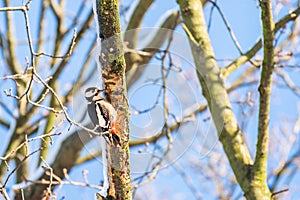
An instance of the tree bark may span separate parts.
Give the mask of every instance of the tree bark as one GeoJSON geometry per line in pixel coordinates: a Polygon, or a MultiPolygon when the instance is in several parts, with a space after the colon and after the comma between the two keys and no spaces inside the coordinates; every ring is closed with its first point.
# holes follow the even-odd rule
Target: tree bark
{"type": "Polygon", "coordinates": [[[122,42],[118,0],[97,0],[96,2],[99,28],[101,43],[101,51],[99,59],[101,64],[104,86],[108,99],[116,110],[117,111],[116,132],[119,136],[122,144],[118,146],[107,145],[107,154],[109,177],[109,186],[108,197],[105,199],[112,199],[123,200],[132,198],[131,189],[130,173],[129,154],[129,109],[128,105],[126,84],[125,77],[125,73],[126,67],[123,49],[123,42],[122,42]]]}
{"type": "MultiPolygon", "coordinates": [[[[208,103],[209,108],[221,142],[234,173],[237,180],[244,193],[244,196],[248,199],[266,200],[272,198],[270,191],[266,183],[266,176],[258,176],[257,172],[260,170],[266,170],[264,166],[260,166],[257,170],[254,165],[248,149],[245,143],[242,132],[239,127],[237,120],[232,110],[228,95],[224,83],[225,79],[220,68],[217,64],[214,55],[207,30],[203,12],[202,4],[200,0],[192,0],[188,1],[182,0],[176,0],[180,6],[181,13],[184,23],[185,30],[188,35],[200,84],[202,88],[202,92],[208,103]]],[[[258,140],[262,139],[258,136],[258,140]]]]}

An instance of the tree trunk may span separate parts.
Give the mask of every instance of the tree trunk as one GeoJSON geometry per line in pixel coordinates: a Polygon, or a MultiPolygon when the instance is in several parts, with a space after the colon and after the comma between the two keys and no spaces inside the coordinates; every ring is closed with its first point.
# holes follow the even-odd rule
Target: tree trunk
{"type": "Polygon", "coordinates": [[[124,56],[119,13],[118,7],[118,0],[97,0],[96,2],[98,22],[100,30],[101,47],[101,51],[99,59],[102,69],[102,75],[105,89],[108,99],[116,110],[117,111],[116,132],[120,138],[121,142],[121,146],[115,146],[107,145],[107,154],[109,178],[109,186],[108,197],[105,199],[112,199],[123,200],[132,198],[131,189],[130,173],[129,154],[129,111],[126,86],[125,75],[126,66],[124,56]]]}
{"type": "Polygon", "coordinates": [[[237,180],[244,193],[244,195],[247,199],[256,200],[267,200],[272,198],[271,193],[267,185],[267,178],[256,172],[266,171],[266,166],[260,166],[261,168],[257,169],[254,165],[248,149],[245,143],[243,136],[231,107],[228,95],[224,83],[225,79],[222,74],[221,68],[217,65],[207,30],[203,12],[202,2],[198,0],[192,0],[188,1],[182,0],[177,0],[178,4],[179,4],[184,23],[184,27],[189,39],[200,84],[202,88],[202,92],[208,103],[209,108],[221,142],[237,180]]]}

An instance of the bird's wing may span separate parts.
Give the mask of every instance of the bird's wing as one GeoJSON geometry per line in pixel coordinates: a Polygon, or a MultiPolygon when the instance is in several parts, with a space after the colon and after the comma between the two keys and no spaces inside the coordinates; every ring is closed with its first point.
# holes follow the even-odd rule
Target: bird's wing
{"type": "Polygon", "coordinates": [[[116,111],[111,104],[104,101],[100,101],[101,105],[102,105],[101,107],[103,108],[105,115],[111,123],[114,123],[116,119],[116,113],[117,115],[116,111]]]}
{"type": "Polygon", "coordinates": [[[102,101],[97,101],[95,105],[96,107],[96,112],[99,124],[100,127],[107,128],[110,126],[110,122],[109,111],[104,104],[107,102],[105,102],[101,100],[102,101]]]}

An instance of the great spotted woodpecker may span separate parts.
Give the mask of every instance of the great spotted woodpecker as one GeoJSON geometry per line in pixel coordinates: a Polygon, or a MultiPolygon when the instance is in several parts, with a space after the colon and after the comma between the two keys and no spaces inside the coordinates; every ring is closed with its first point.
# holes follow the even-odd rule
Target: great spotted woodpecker
{"type": "Polygon", "coordinates": [[[101,96],[104,95],[104,90],[100,90],[96,87],[92,87],[85,90],[85,98],[87,99],[88,103],[88,113],[91,120],[95,126],[94,130],[100,132],[104,133],[103,135],[107,142],[116,146],[116,145],[120,145],[120,139],[115,130],[115,124],[117,113],[116,111],[110,103],[106,100],[105,96],[101,96]]]}

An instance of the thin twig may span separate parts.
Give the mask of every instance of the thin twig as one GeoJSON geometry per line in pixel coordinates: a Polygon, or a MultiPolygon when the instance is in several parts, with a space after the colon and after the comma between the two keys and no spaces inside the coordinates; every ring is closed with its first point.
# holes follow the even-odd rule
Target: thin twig
{"type": "Polygon", "coordinates": [[[21,7],[6,7],[0,8],[0,12],[15,11],[21,11],[26,10],[28,9],[24,6],[19,6],[21,7]]]}
{"type": "Polygon", "coordinates": [[[73,35],[70,47],[68,51],[65,55],[53,55],[42,52],[36,53],[33,54],[36,56],[45,56],[53,58],[58,58],[63,59],[67,57],[70,57],[71,56],[76,43],[77,33],[76,29],[75,30],[74,28],[73,35]]]}
{"type": "Polygon", "coordinates": [[[33,138],[25,138],[25,141],[22,143],[17,147],[8,153],[4,156],[2,157],[1,155],[0,160],[5,161],[9,158],[16,152],[23,147],[27,143],[34,141],[34,140],[43,139],[47,137],[51,137],[50,138],[54,136],[57,136],[62,134],[61,132],[57,133],[53,133],[49,132],[49,133],[43,135],[37,136],[33,138]]]}
{"type": "MultiPolygon", "coordinates": [[[[249,61],[250,61],[251,58],[256,55],[257,52],[261,49],[262,45],[262,39],[260,38],[252,48],[244,54],[239,57],[236,59],[231,63],[224,68],[223,67],[222,73],[224,78],[228,77],[234,71],[245,63],[249,61]]],[[[298,7],[298,8],[288,14],[282,18],[275,24],[274,33],[275,33],[279,30],[289,22],[295,20],[298,16],[300,13],[300,7],[298,7]]],[[[255,64],[254,62],[254,66],[258,66],[255,64]]]]}
{"type": "Polygon", "coordinates": [[[76,122],[71,119],[69,115],[66,111],[66,109],[63,104],[58,95],[54,90],[54,89],[47,84],[33,69],[33,73],[41,82],[54,96],[58,103],[65,117],[70,124],[69,130],[71,127],[71,125],[74,125],[96,136],[98,136],[106,134],[106,132],[103,132],[99,133],[94,130],[87,128],[76,122]]]}
{"type": "Polygon", "coordinates": [[[293,91],[295,95],[296,94],[299,98],[300,96],[300,90],[293,82],[287,73],[286,73],[282,70],[277,69],[276,72],[277,75],[282,78],[282,79],[285,83],[287,87],[293,91]]]}
{"type": "Polygon", "coordinates": [[[1,183],[0,184],[0,194],[2,194],[5,200],[10,200],[10,198],[8,194],[7,193],[6,188],[3,187],[1,183]]]}
{"type": "MultiPolygon", "coordinates": [[[[212,17],[215,6],[212,6],[210,10],[209,17],[208,19],[210,20],[208,20],[207,31],[210,32],[210,30],[212,22],[212,17]]],[[[214,2],[216,3],[217,1],[217,0],[214,2]]]]}
{"type": "Polygon", "coordinates": [[[53,170],[43,157],[41,155],[41,160],[43,161],[46,166],[45,165],[44,170],[48,170],[50,171],[49,182],[49,186],[47,188],[47,197],[48,195],[52,196],[52,192],[53,178],[53,170]]]}
{"type": "Polygon", "coordinates": [[[198,200],[203,199],[198,189],[193,182],[193,179],[189,176],[188,175],[183,168],[178,165],[174,163],[171,166],[176,170],[176,174],[179,174],[185,182],[187,186],[191,191],[194,197],[198,200]]]}
{"type": "Polygon", "coordinates": [[[288,191],[290,189],[287,188],[273,193],[272,192],[271,198],[277,195],[288,191]]]}
{"type": "Polygon", "coordinates": [[[28,44],[29,42],[29,47],[31,54],[31,61],[30,65],[33,66],[34,63],[33,62],[34,56],[45,56],[53,58],[60,58],[62,59],[71,56],[73,49],[75,45],[75,42],[77,35],[76,29],[74,29],[71,45],[71,47],[67,53],[65,54],[67,55],[53,55],[43,52],[37,52],[39,53],[34,52],[32,39],[30,31],[30,24],[28,15],[27,11],[28,11],[30,6],[31,0],[27,2],[25,6],[17,7],[8,7],[0,8],[0,12],[3,11],[5,12],[10,11],[22,11],[24,15],[26,29],[28,44]]]}
{"type": "Polygon", "coordinates": [[[15,168],[9,173],[4,182],[3,187],[4,188],[5,188],[8,182],[9,178],[13,175],[16,170],[18,170],[27,159],[34,154],[42,150],[42,147],[39,148],[29,154],[25,155],[25,156],[15,168]]]}
{"type": "MultiPolygon", "coordinates": [[[[171,130],[169,126],[168,119],[169,113],[167,97],[167,84],[166,80],[172,66],[172,64],[171,60],[168,68],[166,74],[165,72],[165,68],[164,63],[166,58],[169,53],[169,49],[171,45],[171,43],[173,39],[173,34],[172,34],[169,39],[168,44],[166,48],[163,52],[164,53],[161,59],[161,72],[162,86],[159,94],[162,94],[163,101],[164,115],[165,124],[162,130],[163,135],[166,135],[168,139],[168,143],[167,148],[163,154],[159,159],[153,166],[151,171],[146,171],[139,179],[138,183],[132,187],[135,189],[141,186],[146,184],[155,178],[159,171],[163,161],[171,149],[173,144],[173,139],[171,135],[171,130]],[[148,177],[144,182],[143,180],[144,176],[148,176],[148,177]]],[[[157,145],[155,143],[155,148],[152,155],[152,160],[151,158],[147,168],[149,168],[152,161],[155,156],[154,153],[157,145]]],[[[135,192],[137,190],[134,190],[134,194],[135,192]]]]}
{"type": "Polygon", "coordinates": [[[234,33],[226,19],[225,16],[220,8],[217,4],[217,3],[211,0],[208,0],[208,2],[212,3],[215,8],[216,6],[216,8],[218,11],[228,31],[232,40],[233,40],[234,44],[238,50],[241,55],[243,55],[243,52],[241,47],[234,33]]]}
{"type": "MultiPolygon", "coordinates": [[[[100,190],[104,187],[96,185],[95,185],[88,183],[88,180],[85,180],[85,183],[71,180],[68,174],[68,172],[66,168],[64,168],[63,171],[64,176],[65,180],[63,180],[55,174],[53,172],[53,168],[52,170],[52,177],[53,175],[52,181],[49,181],[44,179],[35,181],[31,180],[30,180],[25,177],[25,181],[30,183],[37,184],[50,185],[51,183],[52,187],[54,185],[71,185],[83,187],[87,187],[95,189],[100,190]]],[[[45,167],[44,169],[48,171],[46,173],[49,177],[51,174],[49,174],[49,168],[50,168],[51,170],[51,168],[48,164],[49,167],[45,167]]],[[[48,187],[49,189],[49,186],[48,187]]]]}

